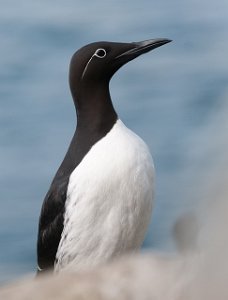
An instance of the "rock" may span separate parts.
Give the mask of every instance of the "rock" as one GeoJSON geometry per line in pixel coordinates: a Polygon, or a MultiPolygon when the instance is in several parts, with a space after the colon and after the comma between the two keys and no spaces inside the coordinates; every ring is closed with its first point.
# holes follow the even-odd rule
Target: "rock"
{"type": "Polygon", "coordinates": [[[10,300],[36,300],[38,299],[52,300],[88,299],[94,300],[101,299],[138,299],[143,300],[150,299],[174,299],[175,294],[178,293],[178,285],[175,281],[182,268],[182,262],[176,257],[156,255],[149,255],[124,257],[117,261],[97,269],[76,273],[63,273],[59,275],[47,275],[40,279],[27,279],[0,289],[0,298],[10,300]],[[175,283],[175,289],[172,288],[175,283]]]}

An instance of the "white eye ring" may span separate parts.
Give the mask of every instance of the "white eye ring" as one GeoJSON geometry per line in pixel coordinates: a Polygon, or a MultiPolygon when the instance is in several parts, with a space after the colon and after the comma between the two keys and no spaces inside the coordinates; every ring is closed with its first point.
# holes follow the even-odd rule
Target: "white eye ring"
{"type": "Polygon", "coordinates": [[[98,48],[95,52],[93,56],[95,56],[99,58],[103,58],[107,55],[106,50],[102,48],[98,48]]]}
{"type": "Polygon", "coordinates": [[[107,55],[106,50],[102,48],[98,48],[95,52],[91,57],[87,63],[82,74],[82,77],[80,78],[83,78],[89,65],[89,64],[93,58],[93,57],[97,57],[101,59],[105,57],[107,55]]]}

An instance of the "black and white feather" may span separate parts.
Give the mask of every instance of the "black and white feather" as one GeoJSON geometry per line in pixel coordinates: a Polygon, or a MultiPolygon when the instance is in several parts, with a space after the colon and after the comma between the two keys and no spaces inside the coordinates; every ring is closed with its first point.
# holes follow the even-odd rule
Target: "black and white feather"
{"type": "Polygon", "coordinates": [[[58,272],[64,269],[78,269],[103,263],[121,254],[139,249],[145,236],[150,219],[154,193],[154,168],[152,158],[147,146],[142,139],[126,127],[118,117],[112,103],[109,90],[109,82],[114,73],[123,65],[140,55],[169,42],[167,39],[155,39],[136,43],[122,43],[100,42],[87,45],[75,53],[70,63],[70,86],[77,114],[77,127],[66,155],[53,180],[49,190],[44,200],[40,215],[37,246],[38,264],[38,274],[51,269],[58,272]]]}

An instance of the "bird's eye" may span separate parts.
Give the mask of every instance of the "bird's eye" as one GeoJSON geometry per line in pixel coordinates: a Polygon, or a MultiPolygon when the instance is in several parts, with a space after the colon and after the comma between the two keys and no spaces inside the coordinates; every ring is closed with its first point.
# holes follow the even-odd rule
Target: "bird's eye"
{"type": "Polygon", "coordinates": [[[106,53],[105,49],[101,48],[100,48],[96,50],[94,54],[94,56],[98,57],[99,58],[104,58],[105,57],[107,53],[106,53]]]}
{"type": "Polygon", "coordinates": [[[82,78],[83,78],[85,74],[90,62],[92,61],[93,57],[97,57],[101,59],[105,57],[107,55],[106,50],[102,48],[98,48],[91,57],[87,63],[84,69],[82,74],[82,78]]]}

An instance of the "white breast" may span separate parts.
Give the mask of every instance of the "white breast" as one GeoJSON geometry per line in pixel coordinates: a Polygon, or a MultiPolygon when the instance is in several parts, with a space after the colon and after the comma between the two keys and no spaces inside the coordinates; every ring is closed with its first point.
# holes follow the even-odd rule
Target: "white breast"
{"type": "Polygon", "coordinates": [[[150,220],[154,188],[154,171],[153,162],[147,146],[142,139],[131,131],[119,120],[118,120],[112,129],[105,137],[95,144],[70,176],[67,194],[64,225],[64,229],[61,238],[56,257],[57,258],[55,266],[56,271],[67,268],[81,269],[82,267],[91,266],[105,262],[112,258],[128,251],[133,251],[139,249],[144,239],[147,228],[150,220]]]}

